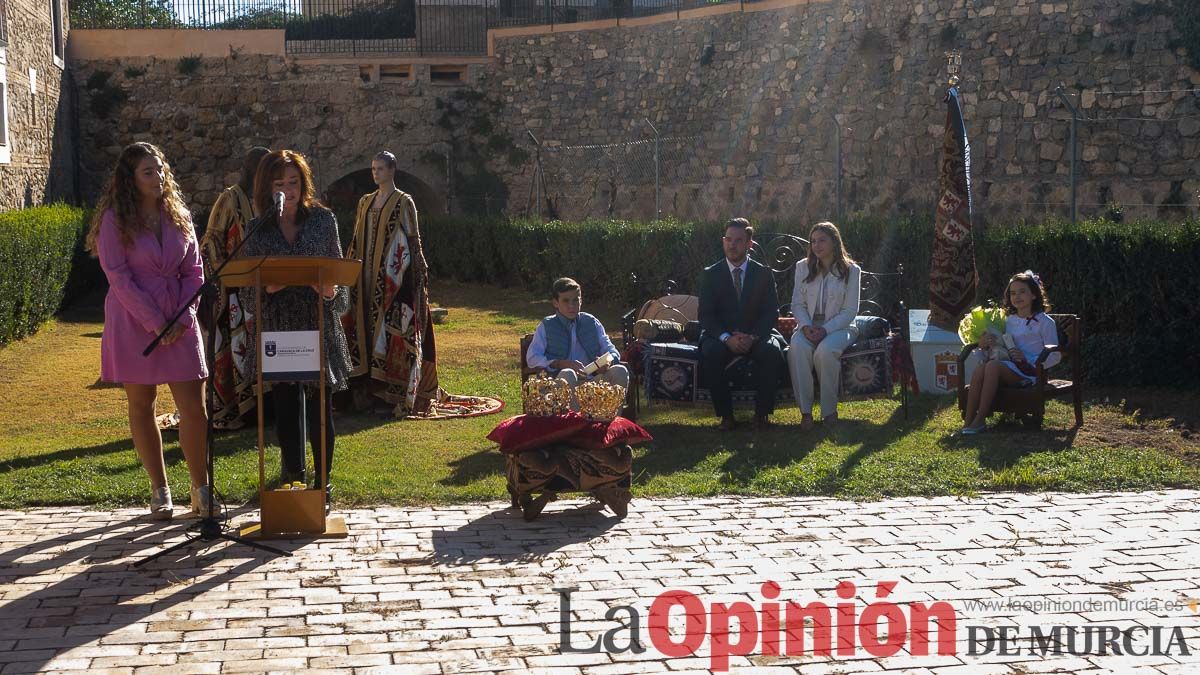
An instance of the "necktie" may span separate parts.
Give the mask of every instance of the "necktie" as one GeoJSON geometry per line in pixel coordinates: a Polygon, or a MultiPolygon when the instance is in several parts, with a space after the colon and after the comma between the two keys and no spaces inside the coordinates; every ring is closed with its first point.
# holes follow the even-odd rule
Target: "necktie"
{"type": "Polygon", "coordinates": [[[733,282],[736,294],[739,300],[742,293],[742,269],[738,267],[732,270],[733,274],[733,282]]]}

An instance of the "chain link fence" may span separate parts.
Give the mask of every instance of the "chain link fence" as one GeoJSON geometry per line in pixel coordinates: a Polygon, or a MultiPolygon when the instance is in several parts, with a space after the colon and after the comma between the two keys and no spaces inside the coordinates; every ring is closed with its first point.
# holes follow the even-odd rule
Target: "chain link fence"
{"type": "Polygon", "coordinates": [[[701,182],[707,175],[704,166],[696,152],[703,140],[697,136],[673,136],[600,144],[546,144],[541,149],[542,170],[545,178],[543,190],[547,200],[539,200],[536,195],[537,183],[530,204],[534,212],[540,202],[549,201],[549,207],[561,212],[561,201],[568,198],[576,200],[570,210],[606,217],[615,217],[626,211],[619,202],[633,190],[645,199],[652,199],[650,215],[670,216],[670,209],[665,213],[662,198],[662,186],[701,182]]]}
{"type": "MultiPolygon", "coordinates": [[[[674,217],[678,218],[722,219],[734,215],[759,215],[759,206],[769,206],[776,220],[786,220],[794,204],[763,189],[771,180],[771,176],[748,167],[766,164],[742,150],[732,135],[715,145],[712,133],[673,133],[645,120],[645,135],[599,143],[579,143],[531,138],[534,146],[532,176],[524,202],[514,199],[512,213],[546,219],[625,218],[643,220],[674,217]]],[[[827,218],[841,212],[843,167],[837,157],[845,130],[830,117],[828,131],[820,130],[819,137],[832,139],[830,150],[815,150],[809,155],[821,165],[800,170],[802,188],[789,198],[830,210],[827,218]]]]}

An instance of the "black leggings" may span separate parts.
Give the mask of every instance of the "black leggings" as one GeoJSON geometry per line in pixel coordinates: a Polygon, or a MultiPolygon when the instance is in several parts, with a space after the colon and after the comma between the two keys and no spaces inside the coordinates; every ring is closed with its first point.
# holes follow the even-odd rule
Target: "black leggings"
{"type": "MultiPolygon", "coordinates": [[[[320,413],[317,407],[319,395],[315,390],[306,396],[303,385],[288,383],[275,383],[272,388],[274,401],[277,438],[281,448],[283,471],[289,474],[302,474],[305,466],[304,455],[304,442],[306,425],[314,461],[314,471],[318,470],[317,460],[320,447],[320,413]]],[[[335,432],[332,411],[332,392],[327,391],[325,399],[326,429],[326,472],[331,471],[335,432]]],[[[316,484],[319,488],[323,484],[318,474],[316,484]]]]}

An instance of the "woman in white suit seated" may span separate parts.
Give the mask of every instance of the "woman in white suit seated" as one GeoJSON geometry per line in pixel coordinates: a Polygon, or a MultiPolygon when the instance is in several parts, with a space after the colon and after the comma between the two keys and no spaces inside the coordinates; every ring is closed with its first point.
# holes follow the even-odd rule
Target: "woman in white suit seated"
{"type": "Polygon", "coordinates": [[[854,320],[859,310],[861,269],[846,252],[839,230],[832,222],[822,222],[815,225],[810,232],[808,257],[797,264],[791,310],[798,324],[791,340],[788,358],[793,389],[802,414],[801,429],[811,429],[814,425],[812,411],[814,400],[813,373],[815,369],[820,385],[820,405],[823,424],[832,425],[837,421],[837,404],[840,381],[840,356],[859,336],[854,320]]]}

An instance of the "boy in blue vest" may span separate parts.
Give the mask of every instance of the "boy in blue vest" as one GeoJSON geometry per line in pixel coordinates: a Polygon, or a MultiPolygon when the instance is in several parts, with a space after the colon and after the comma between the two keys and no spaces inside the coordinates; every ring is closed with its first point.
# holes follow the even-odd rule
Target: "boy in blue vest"
{"type": "MultiPolygon", "coordinates": [[[[526,354],[528,367],[542,369],[573,386],[593,378],[629,388],[629,373],[625,366],[619,364],[620,355],[597,318],[580,310],[582,301],[580,285],[573,279],[564,277],[556,280],[552,288],[552,303],[557,313],[543,319],[537,328],[526,354]],[[614,365],[599,369],[593,377],[584,373],[584,367],[606,353],[612,354],[614,365]]],[[[578,403],[573,401],[573,406],[577,411],[578,403]]]]}

